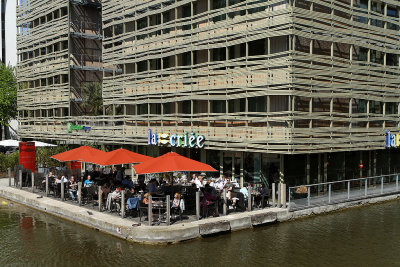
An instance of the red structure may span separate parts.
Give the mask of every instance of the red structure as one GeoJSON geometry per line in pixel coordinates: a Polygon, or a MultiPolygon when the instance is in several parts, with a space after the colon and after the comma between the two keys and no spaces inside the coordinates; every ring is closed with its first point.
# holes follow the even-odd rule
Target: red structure
{"type": "Polygon", "coordinates": [[[20,142],[19,145],[19,164],[24,166],[24,168],[29,169],[33,172],[35,172],[35,143],[33,142],[20,142]]]}

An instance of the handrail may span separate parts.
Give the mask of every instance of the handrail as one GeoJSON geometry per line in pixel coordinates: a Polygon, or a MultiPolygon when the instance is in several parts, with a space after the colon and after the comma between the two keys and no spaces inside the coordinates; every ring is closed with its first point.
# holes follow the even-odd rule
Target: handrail
{"type": "Polygon", "coordinates": [[[360,180],[371,179],[378,178],[387,177],[395,175],[400,175],[400,173],[396,173],[392,174],[381,175],[366,177],[350,179],[333,181],[329,182],[319,183],[306,185],[302,185],[289,187],[289,189],[291,189],[303,187],[309,187],[316,186],[333,184],[338,183],[348,182],[360,180]]]}

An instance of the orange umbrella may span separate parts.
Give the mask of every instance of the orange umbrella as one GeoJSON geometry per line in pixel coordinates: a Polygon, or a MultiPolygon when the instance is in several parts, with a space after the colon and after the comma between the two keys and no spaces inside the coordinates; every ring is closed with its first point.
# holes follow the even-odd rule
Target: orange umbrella
{"type": "Polygon", "coordinates": [[[128,164],[133,163],[137,163],[144,162],[154,158],[136,153],[122,148],[120,148],[107,153],[102,157],[98,159],[97,159],[95,163],[103,166],[114,165],[128,164]]]}
{"type": "Polygon", "coordinates": [[[81,146],[81,147],[51,156],[51,158],[55,159],[62,162],[69,161],[78,161],[82,162],[95,163],[95,161],[99,158],[103,157],[108,153],[88,146],[81,146]]]}
{"type": "Polygon", "coordinates": [[[204,172],[216,172],[217,170],[208,165],[182,156],[174,152],[170,152],[158,157],[133,166],[137,174],[161,173],[179,171],[204,172]]]}

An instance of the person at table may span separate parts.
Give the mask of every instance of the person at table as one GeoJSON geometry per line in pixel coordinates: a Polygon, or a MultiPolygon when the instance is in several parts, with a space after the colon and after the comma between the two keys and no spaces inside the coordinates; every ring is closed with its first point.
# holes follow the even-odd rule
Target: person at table
{"type": "Polygon", "coordinates": [[[148,192],[152,195],[158,194],[157,193],[157,183],[156,179],[152,178],[154,179],[151,179],[149,184],[148,185],[148,192]]]}
{"type": "Polygon", "coordinates": [[[248,198],[248,189],[247,191],[248,184],[246,183],[244,183],[244,186],[240,189],[240,193],[242,193],[246,202],[247,202],[248,198]]]}
{"type": "Polygon", "coordinates": [[[70,195],[72,200],[75,201],[76,201],[77,195],[77,189],[78,185],[76,181],[75,180],[74,176],[71,176],[69,182],[70,182],[69,187],[69,193],[70,195]]]}
{"type": "Polygon", "coordinates": [[[46,182],[46,176],[48,179],[50,185],[52,182],[55,178],[55,177],[52,171],[50,171],[47,176],[46,175],[42,181],[42,184],[45,184],[46,182]]]}
{"type": "Polygon", "coordinates": [[[123,179],[124,179],[125,173],[125,168],[123,167],[119,169],[116,174],[115,181],[116,184],[119,185],[121,184],[123,179]]]}
{"type": "Polygon", "coordinates": [[[56,183],[59,184],[63,181],[65,182],[63,183],[68,183],[69,181],[65,175],[59,175],[56,180],[56,183]]]}
{"type": "Polygon", "coordinates": [[[93,182],[90,174],[89,176],[88,174],[87,179],[84,183],[84,187],[90,187],[94,185],[94,182],[93,182]]]}
{"type": "MultiPolygon", "coordinates": [[[[149,203],[149,201],[150,193],[145,193],[147,194],[144,194],[142,202],[146,205],[150,204],[149,203]]],[[[153,203],[155,202],[153,201],[152,201],[153,203]]]]}
{"type": "Polygon", "coordinates": [[[91,174],[91,177],[93,177],[93,179],[100,177],[100,172],[98,167],[95,167],[91,174]]]}
{"type": "Polygon", "coordinates": [[[111,210],[111,205],[113,200],[116,200],[119,196],[120,198],[121,192],[121,188],[119,187],[117,187],[114,192],[113,192],[109,194],[108,195],[106,204],[106,208],[107,210],[111,210]]]}
{"type": "Polygon", "coordinates": [[[133,183],[131,179],[129,178],[131,177],[126,176],[128,177],[126,177],[122,180],[121,185],[124,187],[131,188],[133,187],[133,183]]]}
{"type": "MultiPolygon", "coordinates": [[[[206,217],[207,213],[206,215],[207,209],[207,205],[210,205],[211,203],[216,201],[216,196],[212,194],[212,192],[211,187],[207,184],[204,188],[204,193],[202,201],[200,203],[201,208],[202,212],[202,217],[206,217]]],[[[217,210],[216,208],[216,212],[218,212],[217,210]]]]}
{"type": "Polygon", "coordinates": [[[227,197],[230,201],[232,196],[231,194],[233,189],[233,185],[230,180],[229,177],[226,181],[226,183],[224,187],[225,189],[226,187],[226,191],[227,197]]]}

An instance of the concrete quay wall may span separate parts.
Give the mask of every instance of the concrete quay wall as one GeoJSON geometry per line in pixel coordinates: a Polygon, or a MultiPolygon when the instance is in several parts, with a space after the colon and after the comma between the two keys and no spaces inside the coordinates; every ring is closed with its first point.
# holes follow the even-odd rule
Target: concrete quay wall
{"type": "Polygon", "coordinates": [[[151,226],[145,225],[135,226],[131,220],[127,219],[123,219],[109,214],[91,210],[51,198],[44,197],[40,198],[35,194],[5,185],[5,179],[0,179],[0,196],[7,199],[53,215],[112,235],[129,241],[153,244],[173,243],[217,234],[224,233],[228,233],[239,230],[280,222],[292,220],[299,218],[331,212],[352,207],[392,200],[399,198],[400,194],[398,194],[376,197],[325,206],[315,207],[298,211],[290,212],[286,209],[272,208],[241,213],[218,217],[213,217],[191,222],[178,222],[169,226],[151,226]]]}

